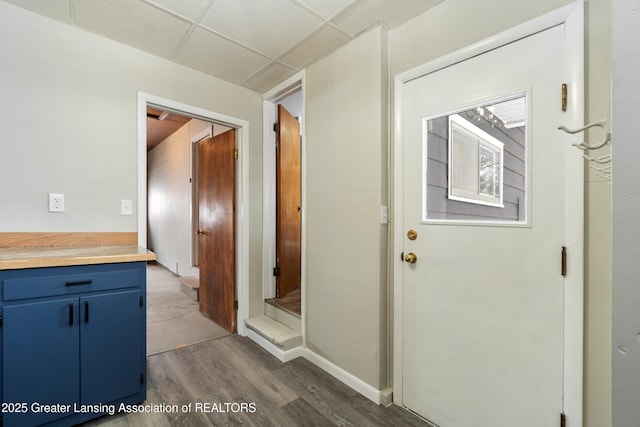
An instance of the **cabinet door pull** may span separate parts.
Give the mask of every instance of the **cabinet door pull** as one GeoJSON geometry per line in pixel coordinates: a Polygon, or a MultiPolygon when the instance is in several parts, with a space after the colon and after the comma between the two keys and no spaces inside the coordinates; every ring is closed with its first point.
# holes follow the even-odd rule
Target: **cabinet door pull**
{"type": "Polygon", "coordinates": [[[75,286],[86,285],[90,285],[92,284],[92,280],[90,278],[89,280],[73,281],[67,281],[65,282],[65,286],[75,286]]]}
{"type": "Polygon", "coordinates": [[[85,302],[85,323],[89,323],[89,302],[85,302]]]}
{"type": "Polygon", "coordinates": [[[69,326],[73,326],[74,322],[74,306],[73,304],[69,304],[69,326]]]}

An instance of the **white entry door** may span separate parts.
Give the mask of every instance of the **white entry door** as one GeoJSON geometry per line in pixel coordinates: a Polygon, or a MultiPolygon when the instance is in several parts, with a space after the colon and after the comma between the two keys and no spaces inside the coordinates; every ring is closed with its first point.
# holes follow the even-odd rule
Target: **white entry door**
{"type": "Polygon", "coordinates": [[[403,198],[402,329],[402,404],[442,427],[525,427],[558,426],[563,407],[563,310],[564,280],[561,271],[562,248],[565,244],[565,179],[577,179],[565,176],[565,144],[557,126],[562,123],[561,96],[565,59],[563,26],[557,26],[403,84],[403,198]]]}

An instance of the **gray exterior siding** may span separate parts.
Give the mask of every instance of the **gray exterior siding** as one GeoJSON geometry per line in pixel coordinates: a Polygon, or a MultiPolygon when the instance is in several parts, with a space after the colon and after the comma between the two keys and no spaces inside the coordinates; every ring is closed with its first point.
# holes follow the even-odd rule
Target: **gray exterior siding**
{"type": "MultiPolygon", "coordinates": [[[[430,120],[431,124],[427,139],[427,187],[426,192],[427,218],[431,220],[473,220],[524,221],[526,217],[526,164],[525,127],[520,127],[510,129],[495,127],[485,121],[472,121],[474,125],[504,143],[503,176],[503,207],[488,206],[448,199],[448,115],[430,120]]],[[[459,114],[466,119],[465,111],[459,114]]]]}

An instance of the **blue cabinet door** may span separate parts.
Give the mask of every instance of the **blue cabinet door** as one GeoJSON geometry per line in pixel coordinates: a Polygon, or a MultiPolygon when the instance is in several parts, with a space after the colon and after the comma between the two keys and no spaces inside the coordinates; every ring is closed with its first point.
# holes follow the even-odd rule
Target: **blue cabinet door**
{"type": "Polygon", "coordinates": [[[141,354],[144,331],[141,326],[144,313],[140,299],[141,295],[140,290],[136,290],[82,297],[80,299],[81,369],[81,400],[83,404],[104,404],[139,393],[143,387],[141,377],[145,373],[140,361],[145,359],[141,354]]]}
{"type": "Polygon", "coordinates": [[[61,413],[38,412],[42,405],[56,405],[56,409],[73,411],[73,404],[79,401],[80,391],[79,362],[79,307],[77,298],[66,298],[54,300],[34,302],[5,306],[3,310],[3,400],[7,403],[26,403],[28,410],[26,414],[16,413],[3,413],[4,425],[38,425],[59,418],[61,413]]]}

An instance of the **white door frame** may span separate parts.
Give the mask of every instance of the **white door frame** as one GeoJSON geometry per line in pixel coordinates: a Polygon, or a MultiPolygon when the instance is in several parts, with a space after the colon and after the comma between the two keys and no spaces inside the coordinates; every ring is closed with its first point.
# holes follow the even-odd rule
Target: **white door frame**
{"type": "MultiPolygon", "coordinates": [[[[393,174],[394,188],[394,205],[393,246],[397,253],[404,244],[402,224],[404,200],[403,173],[403,142],[402,125],[403,85],[407,82],[557,25],[566,25],[566,76],[569,89],[568,110],[564,114],[565,126],[572,128],[582,127],[584,123],[584,6],[581,0],[462,49],[395,76],[394,81],[394,170],[393,174]]],[[[583,160],[580,152],[570,144],[580,142],[581,135],[573,136],[561,133],[558,138],[565,143],[567,180],[565,185],[566,203],[565,220],[569,270],[565,279],[564,310],[564,410],[570,427],[582,426],[583,370],[583,298],[584,292],[583,263],[583,225],[584,207],[583,160]]],[[[393,353],[393,399],[396,404],[403,405],[403,368],[402,364],[403,332],[403,270],[401,262],[394,252],[393,257],[393,332],[394,336],[393,353]]]]}
{"type": "Polygon", "coordinates": [[[246,327],[243,320],[248,318],[249,308],[249,199],[249,121],[225,115],[142,92],[138,92],[138,228],[138,246],[147,247],[147,146],[146,113],[148,104],[166,108],[183,115],[197,118],[204,121],[220,123],[237,130],[238,158],[236,173],[236,285],[238,304],[238,310],[236,316],[237,333],[242,336],[246,336],[246,327]]]}
{"type": "MultiPolygon", "coordinates": [[[[300,71],[263,95],[263,235],[263,263],[264,267],[263,278],[263,298],[275,298],[276,292],[276,285],[275,278],[272,273],[272,269],[275,265],[276,229],[276,154],[275,150],[276,136],[272,125],[277,122],[277,103],[298,91],[302,91],[304,110],[304,91],[303,87],[304,77],[304,71],[300,71]]],[[[302,140],[301,178],[304,183],[304,136],[302,140]]],[[[301,202],[304,208],[304,185],[301,187],[302,197],[301,202]]],[[[302,114],[301,133],[304,134],[304,114],[302,114]]],[[[302,219],[304,224],[304,210],[302,208],[302,219]]],[[[301,260],[304,265],[304,252],[301,260]]],[[[304,225],[303,232],[302,241],[304,241],[304,225]]],[[[305,251],[303,244],[301,250],[305,251]]]]}
{"type": "Polygon", "coordinates": [[[301,235],[301,325],[302,346],[306,346],[306,312],[305,308],[306,288],[306,225],[306,193],[305,188],[306,176],[305,131],[304,70],[292,76],[263,95],[263,298],[274,298],[276,293],[276,285],[272,270],[275,261],[276,233],[276,180],[276,157],[275,146],[276,136],[272,125],[277,122],[277,103],[298,90],[302,91],[302,112],[301,131],[302,136],[301,151],[301,206],[302,210],[301,221],[302,230],[301,235]]]}

